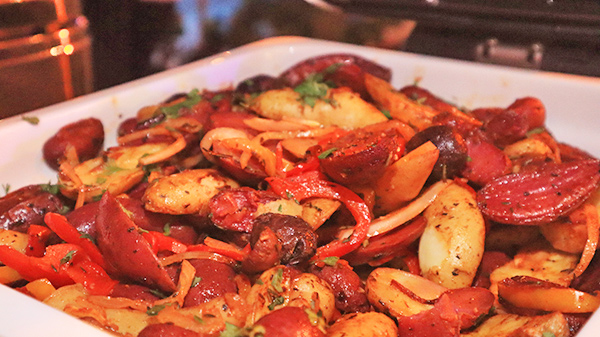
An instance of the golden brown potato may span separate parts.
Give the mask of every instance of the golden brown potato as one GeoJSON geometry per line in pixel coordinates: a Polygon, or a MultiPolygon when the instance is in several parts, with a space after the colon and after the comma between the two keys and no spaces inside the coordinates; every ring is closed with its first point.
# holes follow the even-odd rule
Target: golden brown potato
{"type": "Polygon", "coordinates": [[[410,316],[429,309],[433,308],[433,305],[424,303],[414,298],[415,295],[425,300],[433,300],[438,298],[447,289],[435,283],[424,278],[404,271],[399,269],[389,268],[376,268],[368,277],[366,283],[366,292],[370,303],[380,311],[387,312],[394,317],[405,316],[410,316]],[[405,287],[408,291],[404,292],[405,287]]]}
{"type": "Polygon", "coordinates": [[[389,82],[366,73],[365,76],[365,85],[369,93],[376,102],[383,108],[389,111],[390,115],[395,119],[397,119],[419,130],[422,130],[432,125],[432,120],[439,112],[428,106],[420,104],[412,100],[402,93],[394,89],[389,82]]]}
{"type": "Polygon", "coordinates": [[[564,316],[557,312],[541,316],[534,316],[530,317],[511,314],[501,314],[491,317],[485,321],[476,329],[472,332],[461,334],[462,337],[486,337],[490,336],[499,337],[539,337],[544,335],[544,333],[552,334],[556,337],[565,337],[569,336],[569,330],[567,322],[564,316]]]}
{"type": "Polygon", "coordinates": [[[367,312],[365,313],[355,313],[347,314],[338,319],[327,331],[329,337],[394,337],[398,335],[398,329],[395,322],[390,318],[384,314],[376,312],[367,312]]]}
{"type": "Polygon", "coordinates": [[[311,120],[316,121],[325,126],[338,126],[344,128],[355,128],[386,121],[387,117],[383,114],[374,106],[360,98],[359,94],[353,92],[347,88],[329,89],[324,99],[317,99],[313,108],[302,101],[301,95],[290,88],[283,88],[285,89],[270,90],[263,93],[254,99],[250,104],[250,108],[258,114],[264,117],[277,120],[285,118],[293,118],[311,120]]]}
{"type": "Polygon", "coordinates": [[[376,196],[376,211],[383,214],[388,213],[398,208],[404,203],[415,198],[419,194],[432,171],[439,156],[439,151],[435,145],[429,141],[422,145],[402,157],[397,161],[386,168],[382,176],[375,183],[374,188],[376,196]]]}
{"type": "Polygon", "coordinates": [[[336,312],[335,303],[335,298],[332,290],[328,283],[313,274],[307,273],[303,273],[299,274],[295,271],[285,266],[276,266],[262,273],[260,277],[252,287],[246,299],[250,309],[246,322],[247,327],[252,325],[261,318],[273,310],[287,306],[300,307],[310,309],[316,312],[321,312],[325,322],[330,322],[333,318],[336,312]]]}
{"type": "Polygon", "coordinates": [[[579,261],[579,256],[575,254],[571,254],[554,250],[550,248],[539,249],[535,248],[531,248],[520,252],[516,254],[513,260],[506,264],[496,269],[491,273],[490,278],[491,283],[490,290],[497,295],[497,287],[498,283],[506,278],[510,278],[514,276],[528,276],[555,283],[568,287],[573,277],[571,272],[576,266],[579,261]]]}
{"type": "Polygon", "coordinates": [[[238,183],[231,179],[222,175],[219,171],[211,169],[196,169],[194,170],[188,170],[175,174],[159,178],[153,182],[146,190],[143,197],[144,206],[147,210],[155,212],[171,214],[198,214],[205,215],[208,210],[208,201],[221,190],[230,187],[239,187],[238,183]]]}
{"type": "Polygon", "coordinates": [[[458,184],[452,184],[443,190],[423,214],[427,221],[425,229],[420,241],[419,250],[419,261],[423,276],[445,287],[452,289],[471,286],[483,255],[485,236],[485,222],[482,215],[477,206],[474,194],[468,189],[458,184]]]}

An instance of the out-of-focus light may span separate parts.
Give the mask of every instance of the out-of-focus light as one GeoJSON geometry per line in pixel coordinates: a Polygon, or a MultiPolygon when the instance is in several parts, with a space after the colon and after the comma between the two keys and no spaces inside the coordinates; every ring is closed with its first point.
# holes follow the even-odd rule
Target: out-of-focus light
{"type": "Polygon", "coordinates": [[[58,56],[58,55],[62,54],[63,46],[55,46],[50,49],[50,54],[53,56],[58,56]]]}
{"type": "Polygon", "coordinates": [[[64,46],[63,50],[64,54],[69,55],[71,55],[74,51],[74,46],[72,44],[68,44],[64,46]]]}
{"type": "Polygon", "coordinates": [[[61,29],[60,31],[59,29],[58,35],[61,40],[68,39],[69,37],[69,30],[67,29],[61,29]]]}
{"type": "Polygon", "coordinates": [[[58,56],[64,54],[66,55],[70,55],[74,53],[75,49],[73,45],[72,44],[69,44],[65,45],[59,45],[51,48],[49,53],[53,56],[58,56]]]}
{"type": "Polygon", "coordinates": [[[210,62],[210,63],[214,65],[217,64],[221,63],[226,60],[225,59],[224,57],[218,57],[214,59],[210,62]]]}

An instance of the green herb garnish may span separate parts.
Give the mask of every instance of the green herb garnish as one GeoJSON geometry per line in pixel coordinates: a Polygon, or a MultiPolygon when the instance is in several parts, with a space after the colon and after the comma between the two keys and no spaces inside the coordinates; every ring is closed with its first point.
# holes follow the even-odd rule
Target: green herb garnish
{"type": "Polygon", "coordinates": [[[324,159],[328,157],[334,152],[338,149],[334,147],[335,148],[331,148],[323,152],[318,155],[318,159],[324,159]]]}
{"type": "Polygon", "coordinates": [[[273,288],[274,289],[279,293],[283,292],[283,289],[281,284],[283,279],[283,269],[279,268],[277,271],[273,276],[272,281],[271,279],[271,284],[273,288]]]}
{"type": "Polygon", "coordinates": [[[42,191],[50,193],[54,195],[57,195],[59,192],[60,186],[61,185],[48,183],[49,184],[41,184],[39,185],[42,191]]]}
{"type": "Polygon", "coordinates": [[[238,337],[242,336],[242,328],[238,327],[235,325],[228,322],[225,322],[225,329],[221,332],[219,336],[222,337],[238,337]]]}
{"type": "Polygon", "coordinates": [[[11,188],[10,184],[2,184],[2,188],[4,191],[4,193],[5,195],[9,193],[11,188]]]}
{"type": "Polygon", "coordinates": [[[293,90],[301,95],[301,99],[304,103],[312,108],[315,106],[317,100],[322,100],[326,101],[325,97],[329,88],[330,88],[327,84],[323,82],[323,75],[318,73],[310,75],[300,84],[293,90]]]}
{"type": "Polygon", "coordinates": [[[196,286],[200,281],[201,283],[202,278],[200,277],[195,276],[192,282],[190,287],[192,287],[192,288],[196,286]]]}
{"type": "Polygon", "coordinates": [[[323,262],[324,263],[329,266],[335,266],[337,263],[339,259],[339,257],[335,256],[329,256],[331,257],[327,257],[322,260],[323,262]]]}
{"type": "Polygon", "coordinates": [[[76,252],[76,250],[71,250],[73,251],[69,251],[60,261],[60,265],[63,265],[68,263],[71,261],[73,257],[76,252]]]}
{"type": "Polygon", "coordinates": [[[285,298],[283,296],[279,296],[274,298],[273,299],[270,305],[269,303],[268,309],[272,311],[273,310],[274,310],[276,306],[283,304],[285,302],[285,298]]]}
{"type": "Polygon", "coordinates": [[[33,125],[38,125],[40,121],[38,117],[32,116],[22,116],[22,120],[23,120],[33,125]]]}
{"type": "Polygon", "coordinates": [[[163,228],[163,234],[166,236],[170,236],[171,232],[171,230],[170,223],[166,223],[163,228]]]}
{"type": "Polygon", "coordinates": [[[146,312],[148,316],[155,316],[162,310],[167,306],[164,305],[155,305],[155,306],[148,308],[146,312]]]}
{"type": "Polygon", "coordinates": [[[190,108],[194,106],[200,102],[204,98],[200,94],[198,89],[194,89],[187,94],[187,99],[179,103],[169,106],[162,107],[158,110],[162,113],[164,113],[167,118],[176,118],[180,117],[179,112],[181,108],[190,108]]]}
{"type": "Polygon", "coordinates": [[[80,238],[87,239],[91,241],[91,242],[95,244],[96,243],[94,239],[90,234],[86,233],[80,232],[80,238]]]}
{"type": "Polygon", "coordinates": [[[383,115],[387,117],[385,118],[392,119],[392,117],[389,111],[390,110],[383,109],[379,110],[383,113],[381,114],[385,114],[383,115]]]}

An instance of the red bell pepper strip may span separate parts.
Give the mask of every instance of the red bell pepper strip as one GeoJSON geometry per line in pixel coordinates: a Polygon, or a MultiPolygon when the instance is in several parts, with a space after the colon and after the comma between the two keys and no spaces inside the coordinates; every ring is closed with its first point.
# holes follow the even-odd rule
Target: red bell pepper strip
{"type": "Polygon", "coordinates": [[[241,250],[231,245],[221,241],[207,237],[203,244],[189,245],[188,247],[188,251],[197,251],[215,253],[232,259],[238,261],[243,261],[246,257],[250,251],[250,245],[248,245],[241,250]],[[207,243],[206,239],[209,239],[209,242],[207,243]]]}
{"type": "Polygon", "coordinates": [[[102,255],[97,246],[90,240],[84,237],[78,232],[76,228],[72,226],[64,216],[57,213],[48,212],[44,217],[44,221],[49,228],[53,231],[62,239],[68,243],[74,244],[80,246],[91,259],[105,270],[106,264],[102,255]]]}
{"type": "Polygon", "coordinates": [[[286,177],[290,177],[300,175],[309,172],[314,171],[318,171],[320,167],[320,164],[317,156],[309,156],[307,160],[304,162],[298,164],[293,168],[291,170],[287,171],[285,175],[286,177]]]}
{"type": "Polygon", "coordinates": [[[109,295],[113,288],[118,282],[110,278],[101,266],[91,260],[82,248],[73,244],[66,243],[48,246],[43,257],[36,257],[28,256],[16,250],[9,246],[0,245],[0,261],[15,270],[26,280],[31,282],[38,279],[47,278],[55,287],[59,287],[76,283],[81,283],[92,295],[109,295]]]}
{"type": "Polygon", "coordinates": [[[319,172],[313,171],[305,174],[293,177],[285,178],[270,177],[266,179],[273,191],[283,197],[292,198],[298,201],[304,200],[308,198],[317,197],[333,199],[341,201],[351,213],[356,220],[356,224],[350,237],[342,240],[335,240],[324,246],[318,248],[315,258],[320,259],[331,256],[336,256],[340,257],[352,251],[356,248],[365,240],[371,220],[371,215],[368,207],[364,201],[352,191],[341,185],[325,180],[319,172]]]}
{"type": "Polygon", "coordinates": [[[26,232],[29,234],[28,245],[26,251],[26,255],[30,256],[41,257],[44,255],[46,248],[46,243],[52,231],[48,228],[44,226],[37,225],[31,224],[26,232]]]}
{"type": "Polygon", "coordinates": [[[80,247],[72,244],[58,244],[47,247],[46,254],[42,257],[33,257],[25,255],[9,246],[0,245],[0,260],[4,264],[15,270],[27,281],[33,281],[42,278],[46,278],[56,287],[73,284],[73,281],[65,271],[72,263],[72,259],[78,254],[81,249],[80,247]]]}
{"type": "Polygon", "coordinates": [[[110,278],[104,269],[94,262],[90,260],[75,261],[72,266],[65,271],[74,282],[82,284],[87,291],[92,295],[99,295],[106,296],[110,295],[115,285],[119,283],[119,282],[110,278]]]}
{"type": "Polygon", "coordinates": [[[145,231],[141,234],[148,242],[152,248],[152,249],[155,254],[161,251],[169,251],[175,253],[182,253],[187,251],[187,246],[175,239],[165,235],[162,233],[154,231],[145,231]]]}

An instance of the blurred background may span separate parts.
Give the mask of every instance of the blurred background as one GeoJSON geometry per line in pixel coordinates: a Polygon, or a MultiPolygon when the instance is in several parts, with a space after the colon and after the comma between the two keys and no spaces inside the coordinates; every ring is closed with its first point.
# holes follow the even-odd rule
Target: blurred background
{"type": "Polygon", "coordinates": [[[168,69],[264,38],[286,35],[302,36],[459,59],[591,76],[600,76],[600,0],[574,0],[564,3],[557,0],[498,0],[491,4],[481,0],[159,0],[0,0],[0,118],[28,111],[168,69]]]}

